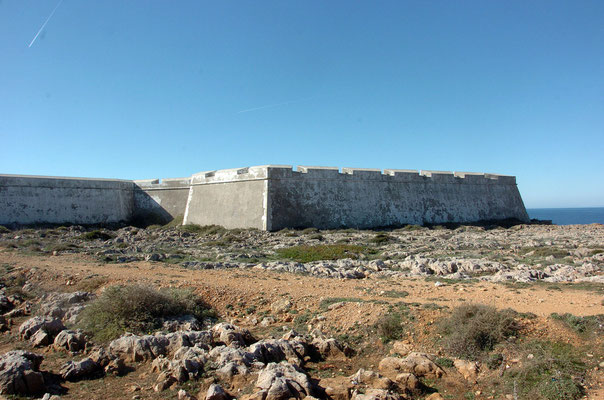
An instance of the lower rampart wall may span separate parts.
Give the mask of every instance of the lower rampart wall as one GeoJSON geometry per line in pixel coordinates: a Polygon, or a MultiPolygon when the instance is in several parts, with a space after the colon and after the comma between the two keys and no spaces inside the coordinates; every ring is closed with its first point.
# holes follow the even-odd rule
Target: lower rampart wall
{"type": "Polygon", "coordinates": [[[133,211],[133,185],[131,181],[97,179],[44,177],[9,175],[0,175],[0,224],[7,225],[15,224],[66,223],[91,224],[120,222],[129,220],[133,211]]]}

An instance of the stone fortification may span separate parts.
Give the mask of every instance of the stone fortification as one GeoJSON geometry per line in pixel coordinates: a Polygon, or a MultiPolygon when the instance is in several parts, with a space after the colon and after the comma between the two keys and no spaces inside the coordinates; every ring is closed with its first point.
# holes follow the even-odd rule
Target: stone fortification
{"type": "Polygon", "coordinates": [[[252,228],[274,230],[291,227],[343,228],[366,228],[418,224],[513,219],[528,221],[528,216],[517,188],[515,177],[491,174],[432,171],[356,169],[347,168],[306,167],[276,166],[268,165],[197,173],[188,178],[135,181],[16,176],[0,175],[0,224],[63,223],[96,223],[125,221],[132,219],[165,222],[184,214],[184,224],[220,225],[230,228],[252,228]]]}

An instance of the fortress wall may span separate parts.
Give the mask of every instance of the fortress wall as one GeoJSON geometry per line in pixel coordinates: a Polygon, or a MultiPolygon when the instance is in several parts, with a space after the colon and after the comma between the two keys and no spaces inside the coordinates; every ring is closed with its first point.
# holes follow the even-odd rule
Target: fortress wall
{"type": "Polygon", "coordinates": [[[284,167],[268,167],[268,191],[267,230],[277,230],[287,227],[315,227],[325,229],[345,227],[366,228],[398,225],[453,222],[471,222],[511,218],[528,221],[528,217],[516,185],[515,177],[488,174],[466,173],[456,173],[440,171],[387,170],[383,173],[379,170],[343,168],[341,173],[337,168],[313,167],[298,167],[297,171],[284,167]]]}
{"type": "Polygon", "coordinates": [[[247,228],[266,229],[267,167],[250,167],[246,168],[203,172],[193,175],[191,179],[191,187],[185,213],[184,224],[219,225],[229,228],[247,228]]]}
{"type": "Polygon", "coordinates": [[[133,215],[134,219],[149,221],[157,223],[166,223],[180,216],[184,216],[187,201],[189,194],[191,177],[185,178],[176,178],[148,180],[134,180],[134,204],[133,215]]]}
{"type": "Polygon", "coordinates": [[[184,224],[221,225],[227,228],[253,228],[268,230],[296,227],[338,228],[342,227],[367,228],[414,224],[454,222],[471,222],[512,218],[528,222],[528,217],[516,185],[515,177],[490,174],[438,171],[388,170],[317,167],[300,167],[295,171],[289,166],[270,166],[264,166],[203,172],[184,178],[139,181],[0,175],[0,224],[70,223],[89,224],[134,220],[149,223],[165,223],[180,215],[184,216],[184,224]]]}
{"type": "Polygon", "coordinates": [[[0,175],[0,224],[71,223],[85,224],[108,223],[128,220],[132,213],[134,204],[133,199],[132,182],[119,180],[76,178],[0,175]]]}

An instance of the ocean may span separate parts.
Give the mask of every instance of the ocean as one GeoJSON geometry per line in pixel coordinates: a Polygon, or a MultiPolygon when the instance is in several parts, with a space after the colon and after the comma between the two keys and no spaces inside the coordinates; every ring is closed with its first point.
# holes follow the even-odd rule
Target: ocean
{"type": "Polygon", "coordinates": [[[587,208],[539,208],[527,209],[530,219],[551,220],[553,224],[560,225],[585,224],[598,223],[604,224],[604,207],[591,207],[587,208]]]}

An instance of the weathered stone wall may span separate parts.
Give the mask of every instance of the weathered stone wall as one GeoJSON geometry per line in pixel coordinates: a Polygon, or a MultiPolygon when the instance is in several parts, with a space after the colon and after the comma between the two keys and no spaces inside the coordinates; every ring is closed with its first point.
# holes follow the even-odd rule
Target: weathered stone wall
{"type": "Polygon", "coordinates": [[[62,223],[73,223],[86,224],[109,223],[125,221],[131,217],[133,210],[133,186],[132,181],[77,178],[42,177],[11,175],[0,175],[0,224],[7,225],[13,224],[62,223]]]}
{"type": "Polygon", "coordinates": [[[528,216],[516,185],[515,177],[498,175],[428,171],[390,170],[344,169],[340,173],[337,168],[301,167],[296,172],[289,168],[270,168],[268,174],[268,199],[267,230],[277,230],[287,227],[314,227],[326,229],[346,227],[363,228],[394,226],[398,225],[455,222],[474,222],[482,220],[498,220],[513,218],[528,222],[528,216]]]}
{"type": "Polygon", "coordinates": [[[220,225],[229,228],[252,228],[271,230],[293,227],[339,228],[343,227],[366,228],[446,222],[470,222],[513,218],[528,222],[528,216],[516,185],[515,177],[499,175],[434,171],[343,169],[318,167],[300,167],[295,171],[289,166],[259,166],[246,168],[202,172],[187,178],[135,181],[0,175],[0,224],[71,223],[90,224],[132,220],[163,224],[183,214],[185,224],[220,225]]]}
{"type": "Polygon", "coordinates": [[[134,181],[134,198],[133,219],[139,221],[146,221],[149,223],[167,223],[175,218],[184,216],[185,211],[189,194],[191,177],[185,178],[178,178],[147,180],[138,180],[134,181]]]}
{"type": "Polygon", "coordinates": [[[247,228],[266,229],[267,175],[268,167],[251,167],[247,168],[203,172],[193,175],[191,181],[191,186],[184,220],[184,224],[219,225],[229,228],[247,228]]]}

